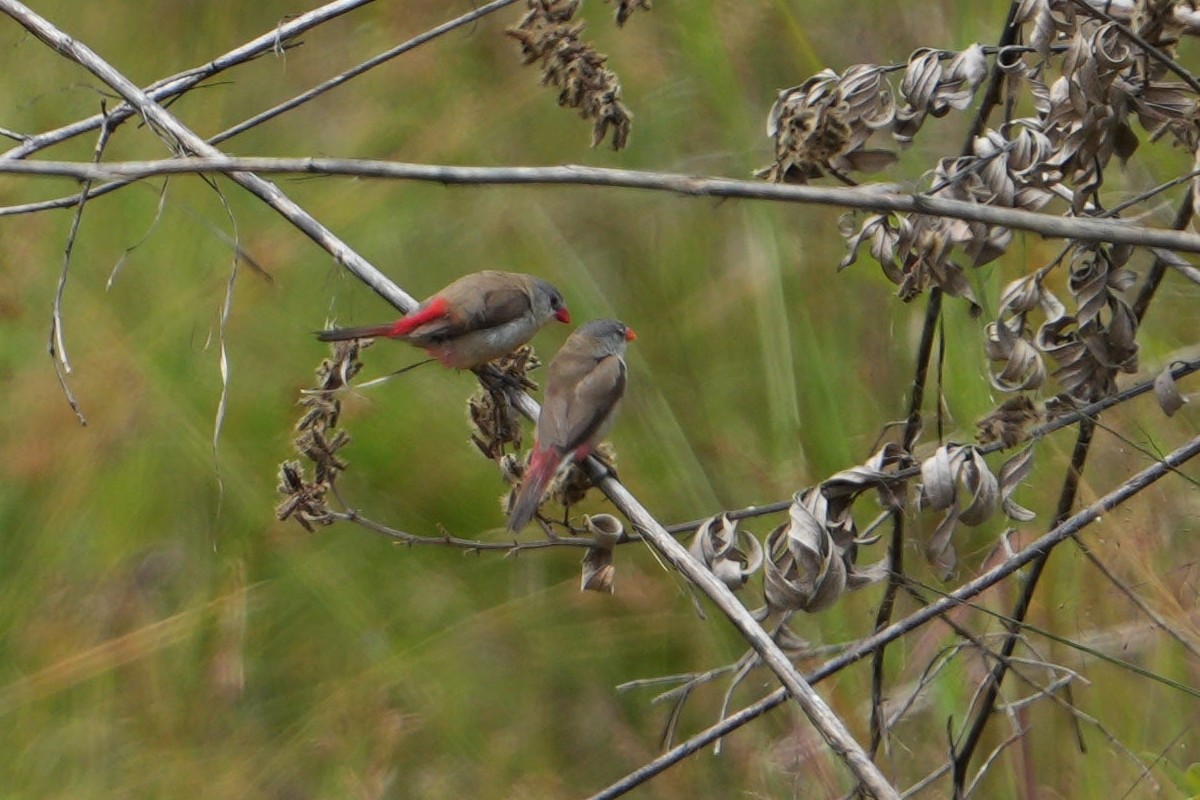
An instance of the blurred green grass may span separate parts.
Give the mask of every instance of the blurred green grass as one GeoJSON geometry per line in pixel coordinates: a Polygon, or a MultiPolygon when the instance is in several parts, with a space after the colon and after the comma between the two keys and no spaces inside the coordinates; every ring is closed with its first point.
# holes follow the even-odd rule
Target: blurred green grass
{"type": "MultiPolygon", "coordinates": [[[[296,398],[325,352],[310,335],[327,321],[370,321],[393,312],[271,212],[222,179],[223,200],[197,179],[173,178],[156,224],[157,184],[136,186],[87,204],[63,306],[73,385],[90,425],[76,427],[44,350],[70,212],[0,219],[0,597],[0,766],[4,797],[530,797],[584,796],[655,756],[666,707],[612,687],[630,679],[711,668],[740,656],[738,638],[718,619],[698,620],[685,590],[641,549],[620,550],[615,598],[579,594],[577,552],[526,553],[514,559],[397,547],[350,526],[310,533],[273,521],[277,464],[289,455],[296,398]],[[233,255],[218,233],[233,237],[273,276],[269,282],[242,268],[228,331],[229,413],[215,454],[211,436],[221,385],[214,337],[233,255]],[[134,244],[109,291],[104,286],[123,253],[134,244]]],[[[666,522],[777,499],[865,458],[883,423],[903,416],[923,303],[904,306],[869,262],[838,274],[837,210],[703,201],[594,189],[456,188],[363,181],[278,178],[284,190],[414,295],[425,296],[461,273],[485,267],[531,270],[565,288],[576,320],[616,314],[637,329],[628,402],[614,434],[624,481],[666,522]]],[[[916,45],[958,47],[994,36],[1004,13],[947,2],[907,7],[777,2],[658,4],[617,32],[600,2],[586,5],[589,33],[621,77],[636,123],[628,151],[587,150],[588,125],[557,106],[500,31],[519,16],[516,6],[437,41],[225,145],[229,153],[369,157],[464,164],[592,164],[744,176],[771,158],[762,123],[775,93],[826,66],[904,59],[916,45]]],[[[500,538],[499,477],[468,443],[463,404],[474,380],[428,368],[348,398],[343,422],[354,435],[343,490],[366,514],[410,531],[500,538]]],[[[144,4],[44,2],[36,8],[142,83],[199,63],[306,9],[294,3],[157,3],[151,25],[144,4]]],[[[372,5],[305,35],[303,47],[241,67],[171,106],[195,130],[210,135],[466,8],[425,2],[372,5]]],[[[806,724],[786,709],[730,736],[723,757],[696,756],[640,789],[638,797],[832,796],[843,778],[806,724]]],[[[1170,480],[1084,537],[1175,624],[1194,635],[1195,489],[1170,480]]],[[[1108,666],[1087,664],[1093,684],[1074,700],[1140,754],[1185,769],[1196,757],[1196,703],[1108,666]]],[[[0,82],[4,127],[34,133],[97,112],[102,93],[94,82],[7,21],[0,28],[0,82]]],[[[1141,619],[1075,552],[1065,549],[1053,559],[1032,621],[1079,639],[1141,619]]],[[[1036,779],[1061,796],[1104,796],[1137,780],[1137,768],[1114,755],[1077,755],[1065,712],[1046,706],[1029,711],[1036,779]]],[[[950,301],[946,313],[948,437],[969,440],[975,419],[995,404],[980,359],[982,321],[950,301]]],[[[901,727],[885,767],[908,783],[943,756],[946,717],[961,721],[968,693],[958,678],[938,684],[929,709],[901,727]]],[[[1147,368],[1198,339],[1193,292],[1170,276],[1142,338],[1147,368]]],[[[870,589],[797,626],[817,643],[851,639],[870,629],[879,592],[870,589]]],[[[1194,410],[1169,423],[1145,400],[1106,419],[1118,431],[1166,450],[1196,424],[1194,410]]],[[[1049,440],[1021,501],[1043,513],[1027,530],[1042,530],[1070,443],[1066,432],[1049,440]]],[[[1085,499],[1101,494],[1147,456],[1106,437],[1086,473],[1085,499]]],[[[821,687],[862,739],[870,675],[861,665],[821,687]]],[[[1197,666],[1161,634],[1121,656],[1193,684],[1197,666]]],[[[1031,238],[977,278],[984,298],[1057,248],[1031,238]]],[[[913,177],[961,138],[961,120],[948,119],[906,154],[899,174],[913,177]]],[[[911,680],[946,634],[933,628],[888,652],[892,679],[911,680]]],[[[3,205],[74,191],[69,181],[0,178],[3,205]]],[[[148,130],[122,127],[108,157],[160,157],[164,151],[148,130]]],[[[721,685],[694,694],[680,721],[684,733],[712,723],[720,703],[721,685]]],[[[366,351],[367,379],[412,362],[415,352],[384,342],[366,351]]],[[[965,569],[979,565],[1001,529],[995,522],[959,541],[965,569]]],[[[1014,761],[988,781],[991,796],[1012,796],[1020,779],[1014,761]]],[[[49,150],[47,157],[90,158],[88,137],[49,150]]],[[[548,357],[567,333],[548,328],[534,343],[548,357]]],[[[1135,167],[1170,175],[1177,156],[1135,167]]],[[[755,678],[736,697],[745,702],[771,681],[755,678]]],[[[930,582],[913,543],[908,563],[930,582]]],[[[1093,754],[1109,745],[1089,728],[1093,754]]]]}

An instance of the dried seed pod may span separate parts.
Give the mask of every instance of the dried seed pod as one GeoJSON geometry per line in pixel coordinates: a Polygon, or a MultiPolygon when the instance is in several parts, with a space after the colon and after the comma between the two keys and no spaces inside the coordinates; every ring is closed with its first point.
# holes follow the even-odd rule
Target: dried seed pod
{"type": "Polygon", "coordinates": [[[610,514],[584,515],[584,525],[596,541],[596,548],[611,550],[624,536],[624,525],[619,519],[610,514]]]}
{"type": "Polygon", "coordinates": [[[690,553],[733,591],[742,588],[753,574],[762,568],[765,557],[762,546],[752,534],[739,528],[738,522],[730,519],[726,513],[702,522],[695,534],[690,547],[690,553]]]}
{"type": "Polygon", "coordinates": [[[581,591],[593,591],[610,594],[614,592],[615,570],[612,550],[598,547],[594,547],[587,550],[582,562],[581,591]]]}
{"type": "Polygon", "coordinates": [[[1000,499],[999,483],[975,447],[947,444],[938,448],[934,455],[921,464],[922,483],[919,498],[919,507],[948,511],[926,544],[926,556],[944,581],[950,577],[956,564],[956,555],[951,536],[959,522],[969,526],[979,525],[994,514],[1000,499]],[[960,489],[969,494],[969,500],[964,504],[959,502],[960,489]]]}

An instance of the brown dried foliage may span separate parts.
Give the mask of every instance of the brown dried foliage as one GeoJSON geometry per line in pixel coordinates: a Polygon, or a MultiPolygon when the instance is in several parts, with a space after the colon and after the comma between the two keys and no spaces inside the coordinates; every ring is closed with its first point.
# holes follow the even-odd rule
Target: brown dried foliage
{"type": "Polygon", "coordinates": [[[336,392],[346,387],[362,366],[359,356],[361,348],[369,346],[370,341],[352,340],[333,344],[333,358],[323,360],[316,372],[316,387],[303,393],[298,404],[305,410],[295,427],[296,434],[293,441],[295,448],[314,468],[313,478],[308,477],[300,460],[285,461],[280,466],[280,483],[278,490],[287,497],[277,506],[276,515],[279,520],[293,519],[308,531],[314,531],[314,525],[328,525],[332,523],[326,498],[337,478],[347,465],[336,453],[352,439],[346,431],[338,428],[341,404],[336,392]]]}
{"type": "MultiPolygon", "coordinates": [[[[517,25],[505,32],[520,43],[524,65],[540,62],[542,70],[542,83],[559,89],[558,103],[565,107],[577,109],[582,117],[593,122],[592,147],[598,146],[611,132],[611,145],[614,150],[623,149],[627,144],[633,117],[621,100],[621,84],[616,74],[606,68],[607,56],[599,53],[580,37],[586,24],[572,22],[583,0],[528,0],[529,10],[517,25]]],[[[621,2],[616,13],[620,24],[638,7],[648,8],[649,4],[621,2]]]]}

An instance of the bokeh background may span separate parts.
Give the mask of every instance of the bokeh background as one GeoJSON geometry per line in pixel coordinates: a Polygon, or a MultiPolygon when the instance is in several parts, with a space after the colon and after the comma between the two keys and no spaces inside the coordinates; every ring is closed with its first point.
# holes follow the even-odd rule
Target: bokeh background
{"type": "MultiPolygon", "coordinates": [[[[226,180],[176,179],[144,182],[90,203],[83,214],[63,305],[71,384],[89,424],[80,428],[59,389],[46,345],[55,286],[71,221],[68,210],[0,218],[0,791],[6,798],[275,797],[545,798],[588,796],[656,755],[669,709],[648,690],[616,692],[621,682],[730,664],[745,648],[719,614],[700,619],[684,586],[639,546],[619,550],[616,595],[579,593],[579,550],[530,551],[516,558],[400,547],[351,525],[308,532],[274,520],[278,462],[290,457],[297,398],[327,351],[310,334],[332,320],[355,324],[393,317],[393,311],[287,223],[226,180]],[[232,264],[232,237],[272,276],[241,267],[228,326],[228,414],[214,449],[214,420],[222,392],[217,324],[232,264]]],[[[870,261],[839,273],[838,209],[704,200],[594,188],[457,188],[371,181],[278,178],[282,189],[410,292],[422,298],[463,273],[486,267],[536,272],[565,290],[575,319],[617,315],[636,329],[625,411],[613,434],[623,480],[664,523],[778,499],[866,458],[883,425],[904,415],[924,300],[906,306],[870,261]]],[[[230,154],[357,157],[475,165],[586,164],[743,177],[772,158],[763,123],[776,92],[826,67],[903,62],[918,45],[957,49],[998,36],[1008,4],[662,0],[617,30],[610,6],[591,0],[582,11],[590,37],[620,77],[635,124],[628,150],[589,149],[590,125],[558,105],[503,31],[524,13],[519,3],[426,45],[224,145],[230,154]]],[[[469,445],[464,406],[474,378],[427,368],[345,397],[344,424],[354,436],[341,489],[364,514],[415,533],[503,539],[498,471],[469,445]]],[[[1022,719],[1033,731],[993,769],[985,794],[1002,798],[1039,785],[1049,797],[1186,796],[1195,791],[1200,700],[1045,640],[1041,651],[1087,674],[1071,699],[1104,728],[1084,724],[1082,755],[1068,713],[1045,702],[1022,719]],[[1148,778],[1106,735],[1156,767],[1148,778]]],[[[31,5],[142,84],[202,63],[309,9],[303,2],[39,1],[31,5]]],[[[302,46],[235,68],[170,106],[194,130],[208,136],[461,12],[468,3],[376,2],[304,35],[302,46]]],[[[636,791],[641,798],[827,797],[846,790],[845,774],[791,707],[775,711],[636,791]]],[[[1197,471],[1166,480],[1083,535],[1089,546],[1177,628],[1196,638],[1197,471]]],[[[1052,559],[1032,621],[1191,686],[1200,666],[1067,546],[1052,559]]],[[[4,17],[0,21],[0,127],[32,134],[96,113],[111,93],[4,17]]],[[[1004,260],[975,274],[984,318],[947,302],[944,390],[949,439],[970,440],[975,420],[994,406],[980,341],[1000,286],[1054,256],[1059,245],[1025,235],[1004,260]]],[[[1135,470],[1197,429],[1194,409],[1167,422],[1148,398],[1111,414],[1092,454],[1082,498],[1096,497],[1135,470]]],[[[906,786],[945,758],[947,718],[962,723],[980,660],[955,660],[880,760],[906,786]]],[[[1170,274],[1142,335],[1144,375],[1198,341],[1194,288],[1170,274]]],[[[881,590],[868,589],[795,626],[817,644],[848,641],[869,632],[881,590]]],[[[966,119],[933,121],[887,179],[908,181],[959,149],[966,119]]],[[[1048,439],[1021,501],[1041,514],[1024,532],[1045,530],[1071,433],[1048,439]]],[[[865,741],[869,669],[863,663],[820,687],[865,741]]],[[[1115,181],[1147,186],[1190,168],[1190,155],[1146,147],[1115,181]]],[[[934,628],[890,650],[892,685],[911,682],[948,635],[934,628]]],[[[0,206],[72,193],[73,181],[0,176],[0,206]]],[[[166,152],[150,130],[123,125],[105,158],[158,158],[166,152]]],[[[716,720],[724,683],[694,692],[678,723],[685,735],[716,720]]],[[[962,575],[976,570],[1003,528],[998,520],[959,539],[962,575]]],[[[412,363],[415,351],[386,342],[365,351],[364,380],[412,363]]],[[[89,159],[95,140],[85,136],[37,157],[89,159]]],[[[758,672],[734,696],[740,706],[774,687],[758,672]]],[[[568,332],[552,325],[534,343],[548,357],[568,332]]],[[[913,542],[909,560],[920,579],[934,582],[913,542]]],[[[996,593],[997,609],[1009,607],[1013,586],[996,593]]],[[[991,746],[1009,733],[998,717],[991,746]]],[[[1166,202],[1149,221],[1166,225],[1166,202]]]]}

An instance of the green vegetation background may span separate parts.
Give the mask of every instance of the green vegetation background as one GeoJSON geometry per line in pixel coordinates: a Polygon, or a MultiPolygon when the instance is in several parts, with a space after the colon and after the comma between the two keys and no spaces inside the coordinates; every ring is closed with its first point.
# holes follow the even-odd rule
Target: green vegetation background
{"type": "MultiPolygon", "coordinates": [[[[52,299],[71,217],[65,210],[0,221],[0,798],[279,797],[545,798],[586,796],[656,755],[667,707],[613,688],[622,681],[714,667],[737,659],[743,647],[720,618],[699,619],[683,586],[639,547],[619,551],[616,596],[580,594],[578,551],[544,551],[507,559],[435,549],[404,550],[353,526],[308,533],[273,519],[278,462],[288,457],[297,397],[326,351],[310,335],[329,321],[369,323],[393,312],[281,219],[223,179],[224,200],[196,178],[172,178],[159,222],[157,182],[145,182],[87,205],[63,306],[72,385],[90,425],[78,428],[57,385],[45,347],[52,299]],[[214,454],[212,426],[221,391],[216,326],[231,263],[231,235],[273,276],[269,282],[242,268],[228,330],[229,412],[214,454]]],[[[636,328],[628,402],[614,434],[623,480],[666,523],[776,499],[866,458],[882,425],[903,415],[923,303],[905,306],[870,262],[839,273],[838,211],[586,188],[459,188],[364,181],[279,179],[282,188],[411,293],[423,297],[462,273],[486,267],[532,271],[564,288],[576,320],[615,314],[636,328]]],[[[921,44],[953,49],[996,38],[1007,4],[664,0],[617,31],[608,6],[593,0],[583,9],[591,38],[621,78],[636,123],[628,151],[588,150],[589,125],[558,106],[501,31],[523,13],[518,4],[429,44],[225,145],[231,154],[359,157],[480,165],[581,163],[744,177],[771,158],[763,122],[776,92],[826,67],[901,62],[921,44]]],[[[428,368],[346,399],[344,422],[354,436],[342,489],[365,514],[413,532],[502,538],[498,472],[468,444],[464,405],[474,379],[428,368]]],[[[206,61],[308,8],[303,2],[40,1],[33,6],[142,84],[206,61]]],[[[235,69],[170,106],[192,128],[208,136],[470,7],[426,1],[375,3],[303,36],[303,46],[235,69]]],[[[722,757],[701,753],[637,791],[641,798],[835,797],[845,777],[790,707],[729,737],[722,757]]],[[[1173,624],[1194,634],[1196,491],[1168,480],[1085,536],[1173,624]]],[[[1198,742],[1196,699],[1040,641],[1042,650],[1086,671],[1094,686],[1077,686],[1073,700],[1147,760],[1163,755],[1156,777],[1168,797],[1183,793],[1198,742]]],[[[1056,554],[1033,619],[1069,637],[1117,636],[1116,653],[1193,685],[1198,670],[1071,550],[1056,554]]],[[[1048,707],[1024,715],[1032,738],[994,771],[989,796],[1010,796],[1028,778],[1064,797],[1102,797],[1135,784],[1139,772],[1094,728],[1084,727],[1090,754],[1080,756],[1066,713],[1048,707]]],[[[0,126],[32,134],[95,113],[106,91],[9,21],[0,19],[0,126]]],[[[958,661],[883,759],[889,772],[911,783],[943,758],[947,716],[961,723],[979,661],[958,661]]],[[[948,302],[945,394],[958,441],[993,404],[980,347],[982,323],[948,302]]],[[[1171,275],[1142,340],[1148,369],[1197,338],[1193,291],[1171,275]]],[[[870,630],[879,591],[871,589],[796,627],[815,642],[842,642],[870,630]]],[[[1110,420],[1130,437],[1165,450],[1196,424],[1195,411],[1169,426],[1147,400],[1110,420]]],[[[960,146],[962,118],[931,122],[894,177],[913,177],[960,146]]],[[[1022,501],[1043,513],[1026,531],[1044,529],[1069,434],[1050,440],[1022,501]]],[[[1089,469],[1084,498],[1100,494],[1148,457],[1107,437],[1089,469]]],[[[869,674],[862,664],[821,688],[864,740],[869,674]]],[[[986,308],[1006,281],[1058,248],[1026,236],[1002,265],[977,274],[986,308]]],[[[892,680],[911,681],[946,634],[934,628],[891,651],[892,680]]],[[[71,193],[70,181],[0,177],[0,205],[71,193]]],[[[164,149],[148,130],[122,127],[106,158],[162,157],[164,149]]],[[[684,735],[715,721],[723,684],[695,693],[679,723],[684,735]]],[[[367,379],[412,362],[415,352],[384,342],[366,351],[367,379]]],[[[1001,530],[998,521],[960,540],[963,569],[975,570],[1001,530]]],[[[1171,153],[1130,167],[1145,184],[1178,173],[1190,160],[1171,153]]],[[[38,157],[88,159],[95,142],[87,136],[38,157]]],[[[547,358],[568,332],[549,328],[534,343],[547,358]]],[[[739,705],[772,687],[757,675],[736,696],[739,705]]]]}

